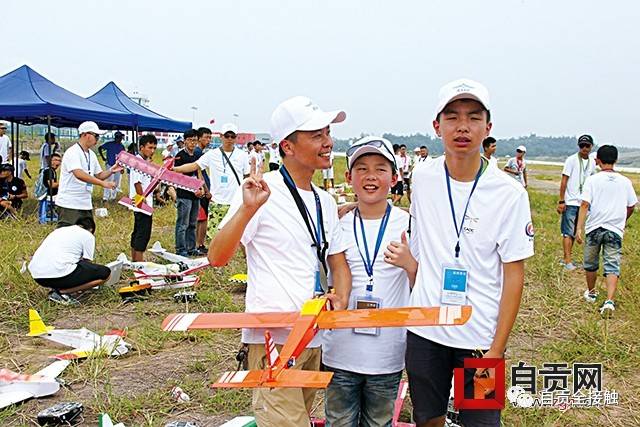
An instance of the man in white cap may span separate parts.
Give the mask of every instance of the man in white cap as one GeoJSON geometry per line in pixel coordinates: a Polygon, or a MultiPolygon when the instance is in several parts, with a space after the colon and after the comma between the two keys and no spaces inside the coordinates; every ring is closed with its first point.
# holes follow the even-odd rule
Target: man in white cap
{"type": "Polygon", "coordinates": [[[64,154],[60,169],[60,181],[56,202],[59,218],[57,227],[69,226],[76,224],[78,219],[84,217],[93,218],[93,211],[92,200],[93,186],[97,185],[107,189],[114,189],[117,184],[113,181],[105,181],[114,173],[122,172],[123,168],[117,165],[113,165],[108,170],[103,171],[94,152],[90,149],[98,144],[99,137],[106,132],[99,129],[96,123],[88,121],[83,123],[78,127],[79,138],[78,142],[67,149],[64,154]]]}
{"type": "MultiPolygon", "coordinates": [[[[527,193],[523,187],[494,167],[488,167],[488,161],[481,156],[480,147],[492,128],[488,90],[482,85],[466,78],[449,83],[441,89],[433,123],[436,134],[442,139],[445,154],[414,171],[414,180],[430,184],[415,188],[410,209],[412,219],[410,246],[418,266],[409,306],[472,305],[472,317],[465,325],[453,327],[409,327],[407,335],[406,370],[408,374],[415,419],[418,426],[442,426],[445,420],[454,368],[463,366],[464,359],[473,357],[502,358],[519,308],[524,281],[524,260],[533,255],[533,230],[527,193]]],[[[500,426],[500,410],[459,410],[463,425],[500,426]]],[[[473,395],[473,375],[464,375],[465,390],[473,395]]]]}
{"type": "MultiPolygon", "coordinates": [[[[308,98],[299,96],[284,101],[276,108],[271,117],[271,136],[278,142],[283,164],[280,170],[268,172],[264,176],[251,165],[251,174],[242,185],[242,191],[236,192],[230,208],[209,248],[208,259],[213,266],[223,266],[233,257],[240,243],[245,247],[247,256],[248,282],[245,307],[247,312],[284,312],[299,311],[306,300],[327,292],[327,273],[331,272],[334,294],[326,294],[335,309],[347,308],[351,285],[351,277],[344,253],[347,247],[339,222],[336,203],[330,195],[312,184],[314,171],[328,167],[333,142],[330,136],[330,124],[342,122],[346,116],[342,111],[324,112],[308,98]]],[[[309,426],[309,415],[315,395],[315,389],[286,388],[254,389],[253,406],[258,426],[309,426]]],[[[263,329],[243,329],[242,342],[249,345],[249,369],[265,369],[265,338],[263,329]]],[[[320,337],[315,337],[297,359],[292,369],[316,370],[320,368],[320,337]]],[[[287,339],[290,329],[270,329],[275,344],[280,349],[287,339]]]]}
{"type": "Polygon", "coordinates": [[[222,144],[218,149],[208,150],[194,162],[174,167],[174,172],[187,173],[202,170],[208,170],[211,198],[213,205],[209,207],[209,234],[213,235],[215,230],[227,212],[235,194],[240,187],[244,178],[249,176],[249,162],[247,153],[243,150],[235,147],[238,131],[236,125],[232,123],[226,123],[221,127],[222,144]]]}
{"type": "Polygon", "coordinates": [[[12,144],[10,138],[6,135],[7,127],[6,122],[0,122],[0,163],[13,163],[13,151],[12,144]]]}
{"type": "Polygon", "coordinates": [[[522,184],[527,189],[528,183],[526,165],[525,159],[526,149],[525,145],[521,145],[516,148],[516,156],[509,159],[507,163],[504,168],[504,171],[511,175],[514,179],[522,184]]]}

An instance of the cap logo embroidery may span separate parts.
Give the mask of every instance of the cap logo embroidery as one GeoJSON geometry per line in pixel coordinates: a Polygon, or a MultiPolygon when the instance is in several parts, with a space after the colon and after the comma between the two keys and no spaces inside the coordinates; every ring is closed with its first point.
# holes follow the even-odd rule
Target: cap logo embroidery
{"type": "Polygon", "coordinates": [[[472,86],[465,84],[467,83],[463,83],[453,88],[456,92],[460,93],[464,92],[468,92],[472,90],[473,88],[472,86]]]}

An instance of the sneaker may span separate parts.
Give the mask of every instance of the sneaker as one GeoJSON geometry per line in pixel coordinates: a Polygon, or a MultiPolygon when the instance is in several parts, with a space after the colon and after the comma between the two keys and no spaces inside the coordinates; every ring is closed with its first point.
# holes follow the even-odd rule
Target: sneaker
{"type": "Polygon", "coordinates": [[[50,301],[64,305],[78,305],[79,301],[65,294],[62,294],[56,290],[53,290],[49,292],[48,298],[50,301]]]}
{"type": "Polygon", "coordinates": [[[577,268],[571,261],[570,263],[564,264],[564,269],[567,271],[572,271],[576,269],[577,268]]]}
{"type": "Polygon", "coordinates": [[[586,301],[590,303],[595,303],[598,295],[596,291],[591,292],[587,289],[584,293],[583,296],[586,301]]]}
{"type": "Polygon", "coordinates": [[[615,311],[615,305],[614,301],[610,300],[606,300],[599,310],[601,315],[604,317],[610,317],[612,316],[614,311],[615,311]]]}
{"type": "Polygon", "coordinates": [[[208,249],[206,246],[202,245],[197,248],[196,251],[199,255],[206,256],[208,253],[208,249]]]}

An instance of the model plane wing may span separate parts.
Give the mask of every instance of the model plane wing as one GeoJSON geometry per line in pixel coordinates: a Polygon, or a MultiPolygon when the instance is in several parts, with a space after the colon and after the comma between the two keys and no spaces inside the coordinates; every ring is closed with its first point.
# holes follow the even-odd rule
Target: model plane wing
{"type": "Polygon", "coordinates": [[[52,363],[35,374],[33,375],[38,375],[50,378],[56,378],[67,368],[70,363],[70,360],[59,360],[52,363]]]}
{"type": "Polygon", "coordinates": [[[280,313],[181,313],[171,314],[165,318],[162,324],[163,331],[183,331],[197,329],[229,329],[252,328],[274,328],[291,327],[300,316],[298,312],[284,312],[280,313]]]}
{"type": "Polygon", "coordinates": [[[345,310],[335,311],[324,311],[318,316],[317,323],[320,329],[332,329],[366,327],[395,327],[418,326],[463,325],[469,320],[472,310],[472,306],[442,306],[440,307],[414,307],[371,309],[345,310]]]}
{"type": "Polygon", "coordinates": [[[141,173],[154,177],[159,171],[161,167],[145,160],[125,151],[121,151],[117,156],[116,160],[118,164],[126,168],[133,169],[141,173]]]}
{"type": "Polygon", "coordinates": [[[201,188],[204,184],[204,181],[197,178],[170,171],[168,168],[172,167],[173,163],[173,159],[167,160],[162,167],[144,160],[126,151],[123,151],[118,154],[116,161],[122,166],[130,169],[134,169],[139,172],[157,179],[166,184],[189,191],[194,192],[201,188]]]}
{"type": "Polygon", "coordinates": [[[168,185],[183,189],[188,191],[195,192],[203,187],[204,181],[194,177],[181,174],[173,171],[166,170],[161,173],[159,180],[168,185]]]}
{"type": "Polygon", "coordinates": [[[175,263],[180,262],[184,262],[191,261],[190,258],[172,253],[163,248],[160,242],[156,241],[148,251],[159,256],[162,258],[175,263]]]}
{"type": "Polygon", "coordinates": [[[31,398],[35,395],[27,391],[13,391],[11,392],[6,392],[0,393],[0,409],[4,408],[13,404],[18,403],[31,398]]]}
{"type": "Polygon", "coordinates": [[[330,382],[333,375],[332,372],[309,371],[292,369],[282,370],[273,380],[266,380],[265,371],[261,370],[239,371],[231,371],[223,373],[217,382],[210,386],[214,388],[320,388],[326,388],[330,382]]]}

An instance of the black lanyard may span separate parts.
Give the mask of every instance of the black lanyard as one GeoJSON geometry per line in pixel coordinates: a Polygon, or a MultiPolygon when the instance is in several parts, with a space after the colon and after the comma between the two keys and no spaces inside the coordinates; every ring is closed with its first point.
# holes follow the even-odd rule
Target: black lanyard
{"type": "Polygon", "coordinates": [[[304,221],[313,243],[312,245],[315,249],[318,260],[322,267],[326,276],[328,272],[326,261],[326,254],[328,247],[324,226],[322,210],[319,196],[315,189],[311,185],[311,189],[314,195],[316,207],[316,222],[314,223],[313,218],[303,201],[299,193],[293,180],[283,164],[279,170],[283,177],[285,185],[289,190],[304,221]],[[315,227],[315,233],[313,229],[315,227]]]}
{"type": "Polygon", "coordinates": [[[475,190],[478,183],[479,179],[482,174],[484,170],[484,163],[481,158],[480,166],[477,173],[470,193],[466,203],[463,215],[461,221],[460,227],[458,227],[452,195],[450,181],[450,177],[448,169],[445,160],[444,164],[446,179],[447,188],[450,206],[454,225],[457,237],[457,242],[455,248],[455,258],[459,258],[460,248],[460,237],[463,227],[468,207],[472,196],[475,190]]]}
{"type": "Polygon", "coordinates": [[[78,143],[77,143],[80,148],[84,158],[85,158],[87,162],[88,174],[91,175],[91,166],[90,157],[90,153],[86,153],[85,155],[85,152],[82,146],[78,143]]]}
{"type": "Polygon", "coordinates": [[[353,229],[356,245],[364,265],[365,271],[369,277],[369,282],[366,286],[366,291],[369,293],[373,292],[373,269],[389,219],[391,210],[391,205],[387,204],[384,216],[381,221],[373,254],[373,258],[370,258],[364,225],[359,209],[357,207],[354,212],[353,229]],[[363,243],[365,251],[366,259],[363,255],[358,240],[356,224],[356,218],[360,219],[360,225],[363,243]]]}

